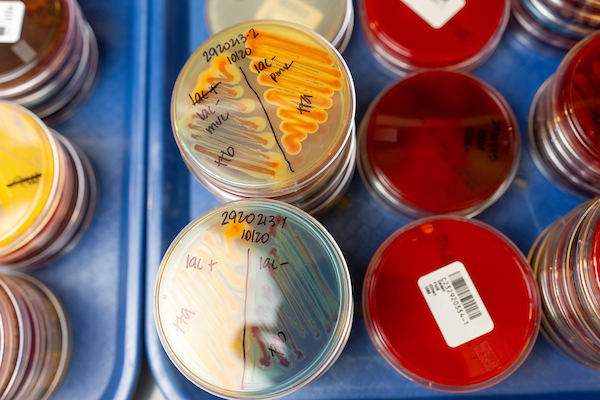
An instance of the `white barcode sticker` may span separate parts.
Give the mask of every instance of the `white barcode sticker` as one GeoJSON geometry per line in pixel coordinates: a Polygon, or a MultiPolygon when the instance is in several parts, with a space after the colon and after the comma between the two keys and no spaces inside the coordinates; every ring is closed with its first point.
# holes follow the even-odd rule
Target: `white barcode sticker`
{"type": "Polygon", "coordinates": [[[20,1],[2,1],[0,4],[0,43],[15,43],[20,40],[26,7],[24,3],[20,1]]]}
{"type": "Polygon", "coordinates": [[[449,21],[466,5],[466,0],[400,0],[430,25],[435,29],[439,29],[445,25],[449,21]]]}
{"type": "Polygon", "coordinates": [[[456,261],[448,265],[419,278],[418,285],[448,346],[454,348],[492,331],[494,324],[463,263],[456,261]]]}

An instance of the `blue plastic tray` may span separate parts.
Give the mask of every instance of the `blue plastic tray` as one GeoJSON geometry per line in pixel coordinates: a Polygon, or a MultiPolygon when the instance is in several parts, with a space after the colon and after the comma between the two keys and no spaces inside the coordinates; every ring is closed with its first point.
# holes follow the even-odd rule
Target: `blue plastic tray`
{"type": "Polygon", "coordinates": [[[35,271],[34,275],[49,286],[64,302],[72,323],[73,343],[71,364],[62,386],[54,398],[58,400],[128,399],[133,394],[139,370],[141,350],[143,229],[145,204],[145,146],[147,31],[147,0],[142,0],[82,0],[80,4],[99,41],[101,66],[98,86],[89,101],[75,116],[55,129],[79,145],[92,161],[99,183],[99,201],[93,225],[73,251],[57,262],[35,271]]]}
{"type": "MultiPolygon", "coordinates": [[[[172,134],[169,118],[169,106],[171,91],[178,72],[188,57],[208,36],[204,23],[204,2],[200,0],[179,1],[155,0],[151,6],[150,92],[149,119],[149,203],[147,223],[146,319],[145,323],[146,343],[151,370],[160,388],[168,399],[202,399],[212,397],[186,380],[174,367],[163,351],[156,332],[153,311],[153,297],[156,275],[162,255],[173,238],[189,221],[218,203],[190,174],[181,159],[172,134]]],[[[368,337],[364,323],[360,316],[362,283],[369,261],[380,244],[390,235],[407,222],[389,214],[372,199],[356,173],[347,196],[350,205],[343,209],[337,208],[320,219],[338,242],[348,261],[353,283],[357,314],[348,344],[338,361],[327,373],[311,384],[288,397],[297,399],[330,399],[427,398],[450,396],[415,385],[395,372],[379,355],[368,337]]],[[[524,148],[517,176],[520,184],[512,186],[499,201],[478,217],[502,231],[526,253],[539,233],[549,224],[580,203],[578,199],[563,194],[544,179],[533,163],[525,139],[524,148]]],[[[577,394],[579,398],[600,398],[600,380],[597,372],[582,367],[564,357],[540,336],[530,356],[516,373],[492,388],[476,393],[454,397],[491,397],[560,398],[577,394]]],[[[509,29],[492,57],[473,73],[495,86],[506,98],[513,108],[521,125],[522,136],[526,138],[526,121],[530,105],[537,89],[559,64],[561,58],[551,58],[535,52],[521,44],[509,29]]],[[[377,63],[367,48],[358,22],[350,44],[344,55],[354,77],[358,98],[358,123],[377,93],[397,77],[377,63]]]]}

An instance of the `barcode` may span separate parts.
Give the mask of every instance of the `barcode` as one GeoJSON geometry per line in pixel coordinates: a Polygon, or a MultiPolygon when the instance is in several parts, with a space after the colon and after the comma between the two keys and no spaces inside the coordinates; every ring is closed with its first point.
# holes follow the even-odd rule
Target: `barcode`
{"type": "Polygon", "coordinates": [[[459,300],[464,308],[470,321],[482,315],[478,306],[470,290],[460,272],[461,271],[456,272],[449,275],[450,281],[456,292],[459,300]]]}
{"type": "Polygon", "coordinates": [[[4,26],[0,27],[0,37],[4,36],[5,35],[6,27],[2,27],[4,26]]]}

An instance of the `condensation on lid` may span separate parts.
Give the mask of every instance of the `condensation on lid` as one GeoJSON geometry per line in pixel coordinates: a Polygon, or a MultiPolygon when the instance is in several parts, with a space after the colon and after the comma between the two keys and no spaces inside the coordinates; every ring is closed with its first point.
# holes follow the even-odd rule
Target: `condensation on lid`
{"type": "Polygon", "coordinates": [[[285,203],[269,200],[243,200],[222,205],[207,212],[185,227],[166,252],[158,274],[155,296],[155,315],[160,338],[169,356],[179,370],[195,384],[211,393],[227,398],[271,398],[290,393],[315,379],[337,359],[347,340],[352,320],[353,306],[349,274],[343,255],[331,236],[316,220],[300,210],[285,203]]]}
{"type": "Polygon", "coordinates": [[[235,26],[219,33],[200,46],[184,66],[175,85],[172,102],[171,116],[175,137],[191,168],[198,175],[202,175],[224,190],[246,197],[268,197],[279,196],[300,190],[321,175],[342,151],[351,133],[355,109],[355,96],[353,83],[346,64],[333,47],[319,36],[300,26],[282,22],[268,21],[256,21],[235,26]]]}

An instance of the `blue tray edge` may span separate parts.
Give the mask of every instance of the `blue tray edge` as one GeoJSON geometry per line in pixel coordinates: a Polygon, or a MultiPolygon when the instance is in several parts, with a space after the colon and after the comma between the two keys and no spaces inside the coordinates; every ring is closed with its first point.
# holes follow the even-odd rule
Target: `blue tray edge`
{"type": "Polygon", "coordinates": [[[131,74],[134,78],[130,94],[131,114],[129,124],[131,130],[130,141],[131,156],[128,163],[128,173],[126,187],[126,223],[123,236],[127,238],[127,251],[122,254],[122,264],[127,266],[124,282],[120,289],[120,308],[125,317],[120,320],[118,336],[123,338],[120,361],[117,369],[113,372],[107,390],[101,399],[125,400],[132,397],[136,387],[141,368],[143,292],[143,271],[145,240],[144,230],[145,226],[146,148],[146,118],[148,82],[147,78],[148,60],[148,0],[135,0],[133,4],[131,33],[132,53],[131,74]]]}

